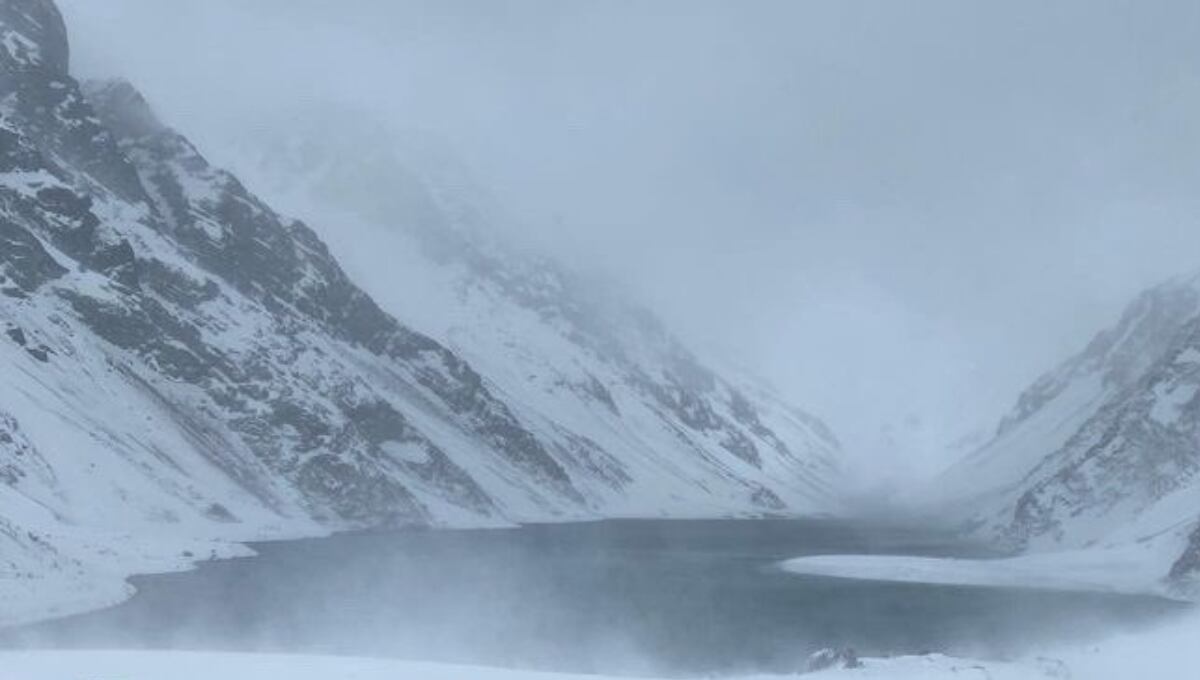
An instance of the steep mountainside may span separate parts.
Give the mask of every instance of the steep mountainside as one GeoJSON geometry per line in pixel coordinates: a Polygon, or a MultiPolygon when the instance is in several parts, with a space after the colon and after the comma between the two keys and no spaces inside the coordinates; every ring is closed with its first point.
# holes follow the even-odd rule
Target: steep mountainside
{"type": "Polygon", "coordinates": [[[1149,558],[1162,560],[1162,575],[1181,580],[1195,575],[1200,563],[1200,528],[1200,465],[1200,276],[1169,282],[1142,294],[1127,310],[1117,326],[1099,335],[1084,352],[1045,376],[1024,393],[991,442],[950,470],[938,483],[973,505],[973,521],[984,531],[1017,548],[1093,547],[1134,542],[1144,546],[1149,558]]]}
{"type": "MultiPolygon", "coordinates": [[[[49,592],[65,610],[121,597],[124,573],[182,566],[191,559],[232,552],[229,541],[392,523],[463,525],[632,513],[721,514],[770,511],[808,512],[822,508],[837,446],[816,420],[723,382],[649,322],[651,349],[636,356],[623,328],[607,326],[585,343],[618,342],[623,349],[598,363],[623,367],[603,372],[577,371],[555,391],[534,398],[515,388],[504,356],[480,362],[400,323],[353,283],[316,233],[302,222],[282,218],[229,173],[213,167],[183,136],[159,122],[137,91],[122,81],[83,87],[69,75],[66,30],[52,0],[0,0],[0,371],[0,594],[6,602],[0,623],[42,613],[49,592]]],[[[549,314],[530,313],[527,326],[508,326],[514,345],[532,328],[585,328],[590,312],[551,301],[549,314]]],[[[558,284],[542,270],[497,272],[506,296],[555,297],[558,284]]],[[[421,301],[430,288],[390,290],[389,307],[403,313],[402,299],[421,301]]]]}
{"type": "Polygon", "coordinates": [[[322,235],[388,311],[415,323],[486,373],[517,411],[545,421],[541,429],[562,433],[611,458],[639,461],[659,471],[633,476],[631,486],[648,479],[661,490],[678,474],[708,486],[696,473],[713,465],[718,477],[734,476],[754,482],[749,491],[763,508],[783,508],[809,496],[832,502],[826,482],[832,474],[836,441],[819,421],[786,405],[763,386],[715,372],[696,359],[651,315],[505,240],[508,218],[447,149],[423,136],[400,135],[353,115],[341,114],[298,121],[274,121],[238,144],[239,171],[281,204],[322,226],[322,235]],[[701,462],[693,471],[679,466],[679,459],[701,462]]]}

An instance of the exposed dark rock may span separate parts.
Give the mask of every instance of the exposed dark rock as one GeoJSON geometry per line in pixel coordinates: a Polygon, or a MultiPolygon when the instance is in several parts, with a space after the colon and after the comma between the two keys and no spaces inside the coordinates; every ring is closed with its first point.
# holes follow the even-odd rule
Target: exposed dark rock
{"type": "Polygon", "coordinates": [[[754,505],[760,508],[773,511],[784,511],[788,506],[780,499],[776,493],[765,487],[759,487],[754,489],[751,495],[751,500],[754,505]]]}
{"type": "Polygon", "coordinates": [[[195,279],[186,273],[159,260],[150,260],[136,261],[139,281],[144,280],[149,288],[173,304],[188,309],[193,309],[204,303],[216,300],[220,294],[220,285],[211,278],[195,279]]]}
{"type": "Polygon", "coordinates": [[[0,216],[0,272],[15,284],[17,290],[26,293],[32,292],[45,283],[63,275],[67,270],[50,255],[40,241],[30,232],[0,216]]]}
{"type": "Polygon", "coordinates": [[[835,668],[846,669],[853,669],[863,667],[856,652],[850,648],[826,648],[814,653],[808,658],[806,671],[811,673],[835,668]]]}
{"type": "Polygon", "coordinates": [[[1172,566],[1169,576],[1170,580],[1180,580],[1191,577],[1200,577],[1200,525],[1190,534],[1188,545],[1184,552],[1172,566]]]}
{"type": "Polygon", "coordinates": [[[69,49],[66,27],[61,14],[52,0],[5,0],[0,6],[0,29],[3,33],[6,49],[0,49],[0,70],[7,73],[29,71],[36,71],[55,76],[66,76],[69,65],[69,49]]]}
{"type": "Polygon", "coordinates": [[[219,503],[212,503],[205,509],[204,514],[209,518],[222,523],[233,523],[237,522],[237,518],[223,505],[219,503]]]}
{"type": "MultiPolygon", "coordinates": [[[[38,452],[22,432],[19,422],[9,414],[0,411],[0,485],[17,486],[30,475],[39,476],[52,481],[54,476],[48,469],[38,452]]],[[[0,522],[5,518],[0,517],[0,522]]]]}
{"type": "Polygon", "coordinates": [[[140,279],[137,259],[131,244],[125,239],[115,245],[101,249],[93,254],[88,263],[111,279],[128,288],[138,288],[140,279]]]}
{"type": "Polygon", "coordinates": [[[610,390],[597,378],[593,375],[589,374],[586,382],[582,384],[581,389],[592,398],[603,405],[614,415],[619,416],[620,411],[610,390]]]}

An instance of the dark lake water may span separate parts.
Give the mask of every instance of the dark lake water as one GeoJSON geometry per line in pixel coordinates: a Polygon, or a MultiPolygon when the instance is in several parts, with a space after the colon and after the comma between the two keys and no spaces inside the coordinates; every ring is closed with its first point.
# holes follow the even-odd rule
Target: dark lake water
{"type": "Polygon", "coordinates": [[[812,554],[857,553],[965,556],[981,552],[938,536],[824,520],[689,521],[638,520],[480,531],[399,531],[255,545],[260,557],[207,564],[194,572],[135,578],[139,594],[120,607],[0,634],[5,645],[286,651],[378,656],[589,672],[675,675],[798,670],[810,652],[825,646],[850,646],[865,655],[940,652],[1000,656],[1029,652],[1037,642],[1079,641],[1113,629],[1137,628],[1182,610],[1179,605],[1154,598],[1020,590],[893,584],[790,575],[777,569],[779,559],[812,554]]]}

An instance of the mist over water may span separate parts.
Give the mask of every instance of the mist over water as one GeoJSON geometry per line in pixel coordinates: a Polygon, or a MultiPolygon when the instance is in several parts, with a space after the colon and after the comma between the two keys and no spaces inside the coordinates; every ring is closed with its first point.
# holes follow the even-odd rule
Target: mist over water
{"type": "Polygon", "coordinates": [[[110,610],[23,629],[0,641],[37,646],[257,651],[375,656],[588,673],[683,677],[804,671],[809,655],[825,647],[853,648],[865,656],[887,656],[936,652],[996,659],[1038,653],[1066,643],[1091,640],[1117,630],[1137,630],[1186,610],[1181,604],[1148,597],[879,583],[784,574],[777,563],[799,555],[839,552],[985,557],[995,553],[945,534],[841,521],[642,521],[536,526],[505,530],[381,532],[258,546],[261,557],[205,565],[197,573],[137,578],[140,593],[129,603],[110,610]]]}

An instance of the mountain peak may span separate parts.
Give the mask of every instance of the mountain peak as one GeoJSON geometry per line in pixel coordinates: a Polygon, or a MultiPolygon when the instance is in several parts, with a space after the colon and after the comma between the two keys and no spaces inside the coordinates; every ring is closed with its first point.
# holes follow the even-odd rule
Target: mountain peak
{"type": "Polygon", "coordinates": [[[97,113],[119,138],[139,138],[157,133],[166,129],[140,91],[128,81],[123,78],[88,80],[82,84],[85,94],[97,113]]]}
{"type": "Polygon", "coordinates": [[[67,76],[69,65],[69,47],[66,27],[62,15],[52,0],[0,0],[0,72],[11,74],[35,70],[46,70],[57,76],[67,76]]]}

